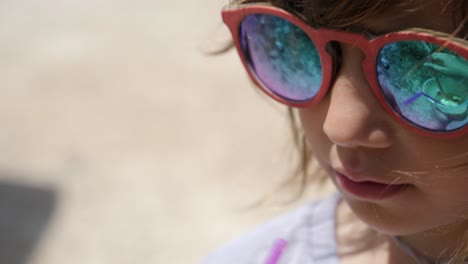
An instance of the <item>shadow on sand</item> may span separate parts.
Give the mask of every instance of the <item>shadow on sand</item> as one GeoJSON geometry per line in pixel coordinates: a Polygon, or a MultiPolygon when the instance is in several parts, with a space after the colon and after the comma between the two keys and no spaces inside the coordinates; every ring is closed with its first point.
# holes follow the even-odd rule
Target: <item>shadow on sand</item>
{"type": "Polygon", "coordinates": [[[31,187],[13,183],[4,182],[0,181],[0,263],[11,264],[27,264],[28,259],[46,228],[56,205],[56,194],[54,190],[45,188],[31,187]]]}

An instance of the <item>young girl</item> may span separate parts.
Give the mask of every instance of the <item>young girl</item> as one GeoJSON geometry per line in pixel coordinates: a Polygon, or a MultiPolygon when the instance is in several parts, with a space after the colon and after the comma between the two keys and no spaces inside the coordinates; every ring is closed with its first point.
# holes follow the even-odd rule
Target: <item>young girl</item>
{"type": "Polygon", "coordinates": [[[204,264],[291,263],[303,264],[352,263],[468,263],[468,59],[467,22],[468,0],[274,0],[270,1],[244,1],[232,3],[222,12],[223,18],[232,33],[234,43],[248,73],[257,86],[275,100],[297,110],[302,124],[302,130],[313,156],[340,191],[328,199],[311,203],[287,215],[281,217],[226,245],[205,259],[204,264]]]}

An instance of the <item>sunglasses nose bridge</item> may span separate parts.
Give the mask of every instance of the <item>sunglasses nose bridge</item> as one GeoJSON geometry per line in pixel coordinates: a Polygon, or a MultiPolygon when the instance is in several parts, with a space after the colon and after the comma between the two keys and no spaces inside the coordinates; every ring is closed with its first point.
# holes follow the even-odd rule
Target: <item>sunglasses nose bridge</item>
{"type": "Polygon", "coordinates": [[[325,29],[321,29],[320,32],[325,40],[326,44],[328,45],[331,43],[347,44],[353,47],[357,47],[361,50],[363,54],[366,54],[369,49],[369,45],[370,41],[365,34],[350,32],[337,30],[325,29]]]}
{"type": "Polygon", "coordinates": [[[319,32],[321,35],[322,42],[325,47],[325,49],[331,56],[333,60],[332,75],[332,79],[334,79],[338,73],[345,58],[343,58],[343,51],[344,45],[360,51],[362,55],[362,67],[365,72],[365,68],[370,64],[368,59],[372,57],[372,50],[370,46],[370,41],[366,35],[359,33],[328,29],[320,29],[319,32]]]}

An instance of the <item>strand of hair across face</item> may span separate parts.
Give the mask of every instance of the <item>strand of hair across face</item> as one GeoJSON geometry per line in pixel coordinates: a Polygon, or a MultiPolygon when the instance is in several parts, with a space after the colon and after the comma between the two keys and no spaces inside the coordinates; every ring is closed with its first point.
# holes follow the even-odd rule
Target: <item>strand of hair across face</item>
{"type": "Polygon", "coordinates": [[[412,257],[418,264],[431,264],[431,262],[426,258],[417,253],[412,247],[407,244],[398,236],[395,236],[391,238],[393,238],[397,246],[401,249],[408,255],[412,257]]]}
{"type": "MultiPolygon", "coordinates": [[[[415,260],[417,264],[432,264],[433,262],[428,259],[429,258],[423,256],[417,252],[409,245],[402,240],[400,236],[394,236],[392,237],[398,247],[403,250],[406,254],[410,256],[415,260]]],[[[466,259],[461,262],[457,262],[455,263],[464,264],[468,264],[468,259],[466,259]]],[[[436,263],[453,263],[451,262],[442,262],[436,261],[436,263]]]]}

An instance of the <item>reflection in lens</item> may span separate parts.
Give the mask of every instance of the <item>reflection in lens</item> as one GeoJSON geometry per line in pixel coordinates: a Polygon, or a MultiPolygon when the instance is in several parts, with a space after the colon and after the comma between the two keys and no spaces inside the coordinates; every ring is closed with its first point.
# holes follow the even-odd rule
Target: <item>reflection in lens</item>
{"type": "Polygon", "coordinates": [[[316,47],[310,39],[300,28],[281,18],[275,16],[260,14],[247,16],[242,23],[240,33],[242,48],[250,66],[264,86],[274,93],[286,99],[294,101],[305,101],[311,99],[318,93],[322,80],[322,71],[321,62],[316,47]]]}
{"type": "Polygon", "coordinates": [[[377,58],[377,70],[378,78],[383,94],[394,110],[406,119],[420,127],[433,131],[452,131],[464,127],[468,122],[467,110],[468,106],[468,61],[451,51],[440,46],[422,41],[401,41],[386,45],[381,49],[377,58]]]}

